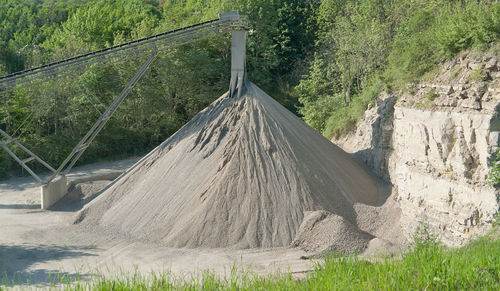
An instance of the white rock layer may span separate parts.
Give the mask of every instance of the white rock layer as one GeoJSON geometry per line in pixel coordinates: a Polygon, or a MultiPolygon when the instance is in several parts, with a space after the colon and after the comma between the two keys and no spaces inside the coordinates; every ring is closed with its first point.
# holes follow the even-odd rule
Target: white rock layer
{"type": "Polygon", "coordinates": [[[429,225],[445,244],[453,246],[462,245],[471,238],[485,233],[490,227],[495,215],[499,209],[499,192],[487,183],[491,160],[499,143],[500,117],[499,111],[500,97],[500,79],[498,75],[499,67],[495,56],[487,56],[474,60],[478,65],[477,69],[485,68],[484,72],[486,81],[476,81],[470,78],[473,69],[467,66],[471,61],[469,56],[461,56],[442,67],[440,74],[430,83],[417,84],[414,88],[394,96],[382,94],[374,107],[366,111],[355,132],[334,142],[348,152],[353,153],[384,179],[391,182],[398,192],[397,196],[402,210],[401,223],[408,237],[412,236],[417,226],[422,222],[429,225]],[[431,91],[438,96],[435,100],[430,100],[427,96],[431,91]],[[478,106],[467,106],[472,102],[478,106]]]}

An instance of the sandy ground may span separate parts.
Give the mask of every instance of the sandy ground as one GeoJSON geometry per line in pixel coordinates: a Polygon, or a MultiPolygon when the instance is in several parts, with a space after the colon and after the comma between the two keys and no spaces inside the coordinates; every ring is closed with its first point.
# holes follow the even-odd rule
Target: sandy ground
{"type": "MultiPolygon", "coordinates": [[[[290,272],[300,277],[313,267],[315,261],[299,259],[305,254],[302,250],[284,248],[243,250],[225,249],[181,249],[162,247],[153,244],[130,239],[117,235],[90,230],[72,224],[78,211],[91,199],[69,207],[48,211],[40,209],[40,189],[31,177],[12,179],[0,182],[0,274],[5,274],[17,284],[28,282],[44,286],[52,282],[57,274],[83,278],[97,274],[114,275],[124,273],[131,273],[137,270],[145,274],[152,271],[171,271],[173,275],[190,277],[208,269],[227,276],[233,266],[253,271],[258,274],[267,274],[281,271],[290,272]]],[[[103,175],[125,169],[138,160],[136,158],[117,162],[103,163],[77,168],[68,177],[70,181],[90,176],[103,175]]]]}

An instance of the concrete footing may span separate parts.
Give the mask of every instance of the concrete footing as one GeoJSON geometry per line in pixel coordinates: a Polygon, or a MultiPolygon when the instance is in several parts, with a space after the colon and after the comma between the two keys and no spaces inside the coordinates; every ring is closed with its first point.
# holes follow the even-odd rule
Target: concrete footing
{"type": "Polygon", "coordinates": [[[48,184],[41,186],[41,209],[47,209],[53,205],[63,197],[66,195],[68,189],[67,180],[66,176],[59,176],[48,184]]]}

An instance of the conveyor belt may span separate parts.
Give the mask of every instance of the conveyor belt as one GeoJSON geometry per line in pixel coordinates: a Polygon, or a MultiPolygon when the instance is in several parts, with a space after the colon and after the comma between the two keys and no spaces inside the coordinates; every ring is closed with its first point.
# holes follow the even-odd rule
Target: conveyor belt
{"type": "Polygon", "coordinates": [[[188,43],[215,36],[220,33],[226,32],[237,27],[247,27],[247,21],[236,13],[220,14],[219,18],[180,28],[114,46],[54,62],[44,65],[0,77],[0,88],[5,88],[22,84],[27,85],[37,79],[43,79],[47,77],[60,74],[68,71],[98,63],[106,63],[114,61],[121,58],[126,58],[141,53],[154,50],[162,50],[182,45],[188,43]]]}

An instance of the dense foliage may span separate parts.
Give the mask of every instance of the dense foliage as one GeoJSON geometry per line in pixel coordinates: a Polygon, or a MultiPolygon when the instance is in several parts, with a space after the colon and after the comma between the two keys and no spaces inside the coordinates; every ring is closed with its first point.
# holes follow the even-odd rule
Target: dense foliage
{"type": "MultiPolygon", "coordinates": [[[[254,33],[248,37],[247,61],[250,79],[291,110],[297,112],[313,127],[328,137],[345,133],[354,126],[367,107],[381,91],[401,88],[407,82],[415,81],[441,61],[469,48],[484,48],[498,40],[500,33],[500,4],[490,0],[390,0],[309,0],[95,0],[3,0],[0,4],[0,74],[5,74],[157,33],[217,17],[217,13],[236,9],[248,16],[254,33]]],[[[161,53],[149,70],[83,157],[83,163],[106,157],[129,156],[147,151],[168,137],[194,115],[226,90],[229,78],[230,56],[230,36],[216,38],[161,53]]],[[[54,165],[59,163],[91,126],[105,106],[117,95],[147,56],[139,56],[133,60],[80,72],[35,86],[7,92],[0,92],[0,128],[16,136],[23,143],[54,165]]],[[[19,167],[0,150],[0,177],[10,171],[20,173],[19,167]]]]}
{"type": "Polygon", "coordinates": [[[303,106],[300,111],[308,123],[326,136],[341,135],[352,129],[368,105],[385,87],[388,91],[402,88],[406,83],[416,81],[442,61],[464,50],[472,48],[483,49],[492,43],[498,41],[500,36],[500,5],[497,1],[407,0],[380,1],[376,0],[365,0],[361,1],[322,1],[318,14],[318,20],[322,23],[314,58],[311,64],[310,71],[301,81],[297,89],[303,106]]]}

